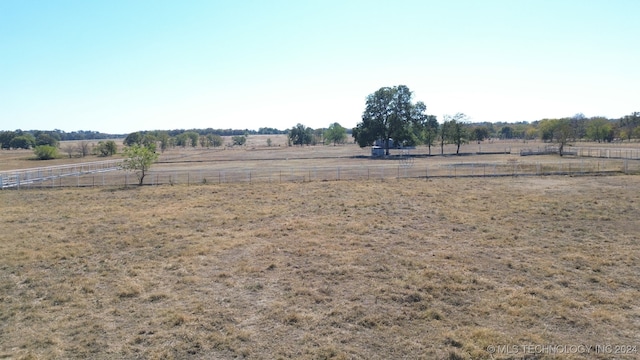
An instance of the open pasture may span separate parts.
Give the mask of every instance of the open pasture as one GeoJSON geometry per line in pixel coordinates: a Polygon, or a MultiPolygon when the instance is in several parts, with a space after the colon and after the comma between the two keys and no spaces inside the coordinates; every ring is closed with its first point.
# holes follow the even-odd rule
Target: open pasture
{"type": "Polygon", "coordinates": [[[636,359],[640,324],[640,248],[639,241],[640,178],[636,176],[517,178],[404,179],[389,181],[344,181],[293,183],[266,183],[120,188],[71,188],[0,192],[0,358],[25,359],[47,358],[248,359],[397,359],[552,359],[558,357],[524,345],[593,346],[591,352],[562,353],[563,359],[636,359]],[[624,346],[630,354],[595,353],[596,345],[624,346]]]}
{"type": "MultiPolygon", "coordinates": [[[[433,147],[429,157],[426,146],[408,150],[391,149],[391,157],[384,159],[370,158],[370,148],[361,148],[354,144],[334,146],[286,146],[286,135],[251,135],[247,146],[240,147],[226,146],[215,148],[171,148],[162,153],[145,178],[145,185],[252,182],[272,182],[392,179],[407,178],[485,176],[552,175],[569,174],[573,175],[640,172],[640,160],[593,157],[588,154],[620,154],[634,158],[640,157],[640,150],[630,145],[583,143],[579,148],[582,156],[520,156],[520,149],[544,149],[547,144],[535,142],[509,141],[492,141],[479,144],[466,144],[461,149],[462,156],[455,156],[455,147],[447,144],[441,157],[439,147],[433,147]],[[272,139],[272,146],[267,146],[267,139],[272,139]]],[[[45,165],[47,169],[33,169],[19,173],[4,171],[5,183],[27,187],[53,187],[126,186],[136,184],[137,180],[134,174],[121,171],[77,174],[68,174],[60,168],[60,164],[92,161],[119,160],[121,155],[107,158],[90,157],[44,161],[29,160],[29,152],[1,151],[2,168],[22,169],[45,165]],[[45,181],[34,181],[42,174],[47,174],[45,181]]]]}

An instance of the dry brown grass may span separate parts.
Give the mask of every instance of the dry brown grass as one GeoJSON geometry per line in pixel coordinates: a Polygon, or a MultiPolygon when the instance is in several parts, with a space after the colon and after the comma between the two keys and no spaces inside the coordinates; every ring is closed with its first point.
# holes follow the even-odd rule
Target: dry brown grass
{"type": "MultiPolygon", "coordinates": [[[[488,345],[638,344],[640,273],[638,221],[640,176],[610,177],[405,180],[147,187],[132,189],[52,189],[0,192],[0,358],[135,358],[368,359],[413,358],[436,359],[489,359],[488,345]]],[[[571,355],[562,358],[610,358],[610,354],[571,355]]],[[[494,353],[494,358],[522,358],[518,356],[494,353]]]]}

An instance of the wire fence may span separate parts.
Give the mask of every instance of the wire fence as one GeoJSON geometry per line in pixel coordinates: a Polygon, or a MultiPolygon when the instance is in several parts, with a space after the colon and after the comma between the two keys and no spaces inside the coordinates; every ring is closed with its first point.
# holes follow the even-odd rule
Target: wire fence
{"type": "Polygon", "coordinates": [[[640,159],[640,149],[634,148],[624,149],[626,148],[606,148],[584,147],[572,147],[571,150],[574,151],[576,156],[585,157],[610,158],[638,160],[640,159]]]}
{"type": "MultiPolygon", "coordinates": [[[[577,176],[589,175],[640,174],[640,160],[614,159],[599,160],[591,159],[587,160],[547,162],[522,162],[515,160],[491,163],[465,162],[446,164],[415,164],[408,162],[390,162],[386,164],[352,166],[294,167],[237,169],[239,168],[183,170],[174,171],[164,170],[150,171],[145,174],[142,184],[150,186],[163,185],[179,185],[245,183],[275,183],[321,181],[378,180],[383,181],[410,178],[425,178],[500,177],[567,175],[577,176]]],[[[139,178],[134,172],[116,171],[101,171],[97,170],[89,173],[78,171],[71,175],[56,177],[44,177],[38,182],[22,182],[12,188],[73,187],[111,186],[124,187],[139,185],[139,178]]]]}
{"type": "Polygon", "coordinates": [[[110,160],[64,165],[44,167],[2,172],[0,172],[0,189],[27,187],[33,185],[40,185],[44,183],[60,181],[64,178],[73,178],[78,180],[88,174],[96,174],[120,170],[119,169],[123,160],[110,160]]]}
{"type": "MultiPolygon", "coordinates": [[[[572,146],[570,147],[565,147],[563,151],[563,155],[568,155],[580,157],[588,157],[612,159],[619,159],[640,160],[640,149],[632,148],[608,148],[586,147],[576,147],[572,146]]],[[[522,149],[520,151],[520,156],[542,155],[559,154],[559,149],[557,145],[547,145],[542,147],[522,149]]]]}

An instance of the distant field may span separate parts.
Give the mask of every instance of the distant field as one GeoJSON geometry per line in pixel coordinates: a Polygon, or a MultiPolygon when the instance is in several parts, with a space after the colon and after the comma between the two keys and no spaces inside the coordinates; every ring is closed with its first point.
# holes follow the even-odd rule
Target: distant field
{"type": "MultiPolygon", "coordinates": [[[[572,174],[636,173],[640,172],[640,160],[625,161],[614,157],[622,153],[640,159],[640,150],[635,143],[613,144],[581,143],[568,149],[587,149],[597,154],[613,154],[613,158],[564,156],[551,155],[543,156],[520,156],[520,149],[543,149],[549,144],[526,141],[489,141],[478,144],[464,144],[460,150],[466,156],[455,156],[455,146],[445,144],[443,157],[438,146],[432,147],[430,157],[426,146],[405,150],[392,149],[390,159],[371,159],[369,148],[361,148],[352,143],[336,146],[286,146],[287,139],[285,135],[253,135],[248,137],[247,145],[240,147],[229,146],[231,139],[225,138],[225,146],[214,148],[171,148],[161,154],[159,160],[152,167],[144,181],[146,185],[192,183],[320,181],[350,179],[354,180],[402,178],[511,175],[572,174]],[[267,143],[267,139],[271,139],[271,147],[267,143]]],[[[43,173],[55,175],[57,170],[47,170],[22,175],[25,186],[55,187],[60,186],[123,186],[137,183],[136,175],[121,171],[54,177],[42,182],[25,181],[43,173]]],[[[0,171],[36,168],[114,159],[121,159],[121,155],[105,158],[93,156],[68,158],[46,161],[33,160],[33,154],[29,151],[0,151],[0,171]]],[[[61,146],[73,146],[72,141],[61,146]]]]}
{"type": "MultiPolygon", "coordinates": [[[[198,162],[223,162],[228,163],[232,161],[243,162],[245,167],[253,166],[255,161],[271,160],[276,161],[284,160],[289,161],[300,160],[309,165],[309,159],[314,159],[315,166],[340,164],[347,157],[370,157],[370,148],[361,148],[351,142],[347,144],[335,146],[329,145],[287,147],[287,135],[250,135],[245,146],[239,147],[228,146],[231,142],[231,137],[223,137],[224,147],[205,149],[200,147],[192,148],[172,148],[161,154],[160,163],[186,163],[193,169],[199,168],[198,162]],[[267,146],[267,139],[271,139],[273,146],[267,146]]],[[[60,165],[94,161],[101,161],[107,159],[93,155],[82,158],[78,157],[69,158],[63,149],[79,145],[79,141],[61,142],[59,159],[43,161],[34,160],[33,150],[0,150],[0,171],[60,165]]],[[[493,140],[479,144],[473,143],[463,145],[460,150],[463,153],[511,152],[511,156],[498,156],[482,155],[481,160],[506,160],[510,158],[516,158],[526,162],[537,161],[538,157],[527,159],[519,156],[520,150],[543,148],[549,144],[536,141],[511,141],[493,140]]],[[[605,144],[581,142],[574,145],[580,147],[612,149],[640,149],[640,143],[623,143],[605,144]]],[[[447,163],[465,161],[471,161],[466,157],[434,157],[429,159],[430,162],[447,163]]],[[[424,145],[408,151],[412,155],[427,155],[429,150],[424,145]]],[[[455,145],[444,145],[444,155],[455,154],[455,145]]],[[[431,150],[432,155],[440,155],[440,146],[434,146],[431,150]]],[[[123,148],[122,139],[115,139],[121,153],[123,148]]],[[[391,150],[392,155],[402,154],[402,150],[391,150]]],[[[97,144],[98,140],[88,140],[89,144],[97,144]]],[[[111,158],[119,158],[119,154],[111,158]]],[[[155,164],[155,168],[161,167],[155,164]]]]}
{"type": "Polygon", "coordinates": [[[640,245],[639,240],[640,176],[558,177],[417,180],[235,184],[128,188],[34,189],[26,191],[0,191],[0,358],[155,359],[402,359],[637,359],[640,316],[640,245]],[[555,345],[570,352],[557,355],[542,352],[541,347],[555,345]],[[629,352],[625,354],[606,353],[607,349],[629,352]]]}

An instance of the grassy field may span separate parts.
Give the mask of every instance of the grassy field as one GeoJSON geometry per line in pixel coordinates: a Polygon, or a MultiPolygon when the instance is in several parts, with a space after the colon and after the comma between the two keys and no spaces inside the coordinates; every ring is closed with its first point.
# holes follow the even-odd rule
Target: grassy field
{"type": "MultiPolygon", "coordinates": [[[[392,157],[384,159],[371,159],[369,148],[361,148],[354,144],[347,144],[336,146],[320,146],[287,147],[285,135],[253,135],[248,137],[247,146],[239,147],[226,146],[215,148],[172,148],[162,153],[145,178],[144,185],[256,182],[283,182],[353,180],[438,177],[488,176],[517,176],[573,174],[578,175],[589,174],[594,175],[617,173],[640,174],[640,160],[627,160],[610,158],[547,155],[543,156],[520,156],[520,149],[543,148],[548,144],[536,142],[510,141],[497,140],[478,144],[466,144],[460,149],[466,156],[455,156],[455,145],[444,145],[444,156],[440,156],[440,147],[432,147],[431,156],[427,156],[429,150],[423,146],[408,151],[409,156],[401,150],[391,150],[392,157]],[[267,139],[271,140],[271,146],[267,146],[267,139]]],[[[138,180],[134,173],[121,171],[102,173],[91,172],[81,175],[72,172],[77,168],[68,167],[64,170],[51,167],[57,165],[122,159],[121,155],[110,157],[61,158],[49,161],[33,161],[33,154],[28,150],[20,151],[0,151],[0,170],[5,173],[5,183],[18,183],[10,170],[31,169],[20,173],[20,187],[59,187],[124,186],[136,184],[138,180]],[[30,181],[43,175],[49,175],[45,181],[30,181]]],[[[580,148],[602,154],[626,152],[637,157],[640,153],[636,143],[612,144],[580,143],[580,148]]],[[[62,146],[74,146],[72,141],[62,146]]]]}
{"type": "Polygon", "coordinates": [[[39,189],[0,192],[0,358],[23,359],[58,358],[230,359],[235,358],[264,359],[421,359],[632,359],[638,356],[640,317],[640,248],[639,241],[640,176],[609,176],[605,177],[558,177],[326,182],[271,184],[267,183],[121,188],[39,189]],[[565,346],[569,354],[553,355],[540,348],[523,346],[565,346]],[[595,345],[612,345],[596,353],[595,345]],[[588,354],[580,345],[593,346],[588,354]]]}

